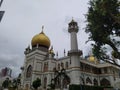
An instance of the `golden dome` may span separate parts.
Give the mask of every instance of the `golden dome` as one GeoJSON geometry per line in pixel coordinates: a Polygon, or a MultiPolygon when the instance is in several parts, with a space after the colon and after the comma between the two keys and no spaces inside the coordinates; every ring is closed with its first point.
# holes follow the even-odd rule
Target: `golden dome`
{"type": "Polygon", "coordinates": [[[49,51],[49,54],[54,54],[53,45],[49,51]]]}
{"type": "Polygon", "coordinates": [[[89,58],[90,63],[91,62],[95,62],[95,58],[92,54],[89,58]]]}
{"type": "Polygon", "coordinates": [[[32,46],[36,46],[37,44],[40,45],[44,46],[48,48],[50,47],[50,42],[49,38],[45,35],[43,31],[41,33],[36,35],[33,37],[31,42],[32,46]]]}

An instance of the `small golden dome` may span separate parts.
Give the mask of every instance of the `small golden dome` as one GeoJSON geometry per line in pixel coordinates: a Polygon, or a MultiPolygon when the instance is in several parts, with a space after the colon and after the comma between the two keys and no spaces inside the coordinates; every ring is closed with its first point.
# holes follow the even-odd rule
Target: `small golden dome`
{"type": "Polygon", "coordinates": [[[92,54],[89,58],[90,63],[91,62],[95,62],[95,58],[92,54]]]}
{"type": "Polygon", "coordinates": [[[51,49],[49,51],[50,54],[54,54],[53,46],[51,46],[51,49]]]}
{"type": "Polygon", "coordinates": [[[40,45],[44,46],[48,48],[50,47],[50,42],[49,38],[45,35],[43,31],[41,33],[36,35],[33,37],[31,42],[32,46],[36,46],[37,44],[40,45]]]}

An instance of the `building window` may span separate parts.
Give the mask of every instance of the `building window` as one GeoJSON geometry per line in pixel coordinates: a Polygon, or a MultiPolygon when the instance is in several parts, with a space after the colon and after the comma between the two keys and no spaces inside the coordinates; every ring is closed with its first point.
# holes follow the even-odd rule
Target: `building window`
{"type": "Polygon", "coordinates": [[[86,79],[86,84],[88,85],[92,85],[92,82],[88,76],[86,79]]]}
{"type": "Polygon", "coordinates": [[[100,71],[100,69],[93,67],[92,68],[92,72],[95,74],[101,74],[100,71]]]}
{"type": "Polygon", "coordinates": [[[85,83],[83,77],[80,77],[80,81],[83,86],[85,83]]]}
{"type": "Polygon", "coordinates": [[[71,56],[70,58],[70,65],[71,63],[71,56]]]}
{"type": "Polygon", "coordinates": [[[90,65],[87,65],[86,63],[85,67],[85,71],[90,72],[91,70],[91,69],[90,65]]]}
{"type": "Polygon", "coordinates": [[[48,71],[48,61],[46,64],[46,71],[48,71]]]}
{"type": "Polygon", "coordinates": [[[110,86],[111,85],[109,80],[108,80],[104,78],[100,81],[100,85],[103,86],[110,86]]]}
{"type": "Polygon", "coordinates": [[[64,63],[61,62],[61,66],[63,70],[64,67],[64,63]]]}
{"type": "Polygon", "coordinates": [[[107,73],[107,68],[104,68],[104,73],[107,73]]]}
{"type": "Polygon", "coordinates": [[[32,74],[32,66],[30,64],[27,69],[26,76],[28,78],[30,78],[32,74]]]}
{"type": "Polygon", "coordinates": [[[56,67],[54,67],[53,69],[54,73],[56,71],[56,67]]]}
{"type": "Polygon", "coordinates": [[[98,81],[95,79],[93,80],[94,86],[98,86],[98,81]]]}
{"type": "Polygon", "coordinates": [[[44,71],[43,69],[44,72],[48,71],[48,62],[45,62],[44,65],[44,71]]]}
{"type": "Polygon", "coordinates": [[[80,66],[82,71],[83,71],[83,66],[84,64],[80,62],[80,66]]]}
{"type": "Polygon", "coordinates": [[[44,88],[46,88],[47,84],[47,77],[45,77],[44,80],[44,88]]]}
{"type": "Polygon", "coordinates": [[[29,84],[26,84],[25,86],[25,90],[29,90],[29,84]]]}
{"type": "Polygon", "coordinates": [[[44,63],[44,67],[43,71],[45,71],[46,67],[46,63],[44,63]]]}
{"type": "Polygon", "coordinates": [[[66,62],[66,69],[68,69],[68,62],[66,62]]]}
{"type": "Polygon", "coordinates": [[[60,70],[60,64],[58,64],[58,70],[60,70]]]}
{"type": "Polygon", "coordinates": [[[115,75],[115,71],[113,71],[113,75],[114,81],[116,80],[115,75]]]}

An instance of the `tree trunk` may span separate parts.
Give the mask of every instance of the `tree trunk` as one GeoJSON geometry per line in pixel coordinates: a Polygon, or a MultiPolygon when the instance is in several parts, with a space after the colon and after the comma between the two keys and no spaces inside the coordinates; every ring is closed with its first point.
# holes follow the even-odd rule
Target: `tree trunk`
{"type": "Polygon", "coordinates": [[[119,61],[120,59],[120,53],[113,43],[110,41],[109,41],[105,44],[109,44],[107,45],[111,46],[112,49],[117,53],[119,61]]]}

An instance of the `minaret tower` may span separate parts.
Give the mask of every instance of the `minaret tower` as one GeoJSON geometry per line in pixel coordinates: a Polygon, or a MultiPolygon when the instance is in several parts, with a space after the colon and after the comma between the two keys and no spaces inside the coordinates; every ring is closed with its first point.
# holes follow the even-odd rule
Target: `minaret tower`
{"type": "Polygon", "coordinates": [[[80,55],[83,53],[79,50],[78,50],[77,35],[77,33],[79,29],[77,23],[78,22],[75,22],[72,18],[72,20],[68,25],[68,31],[70,34],[71,45],[71,49],[72,50],[68,51],[68,55],[70,56],[71,64],[70,66],[71,70],[70,74],[71,80],[71,84],[80,84],[80,55]]]}

